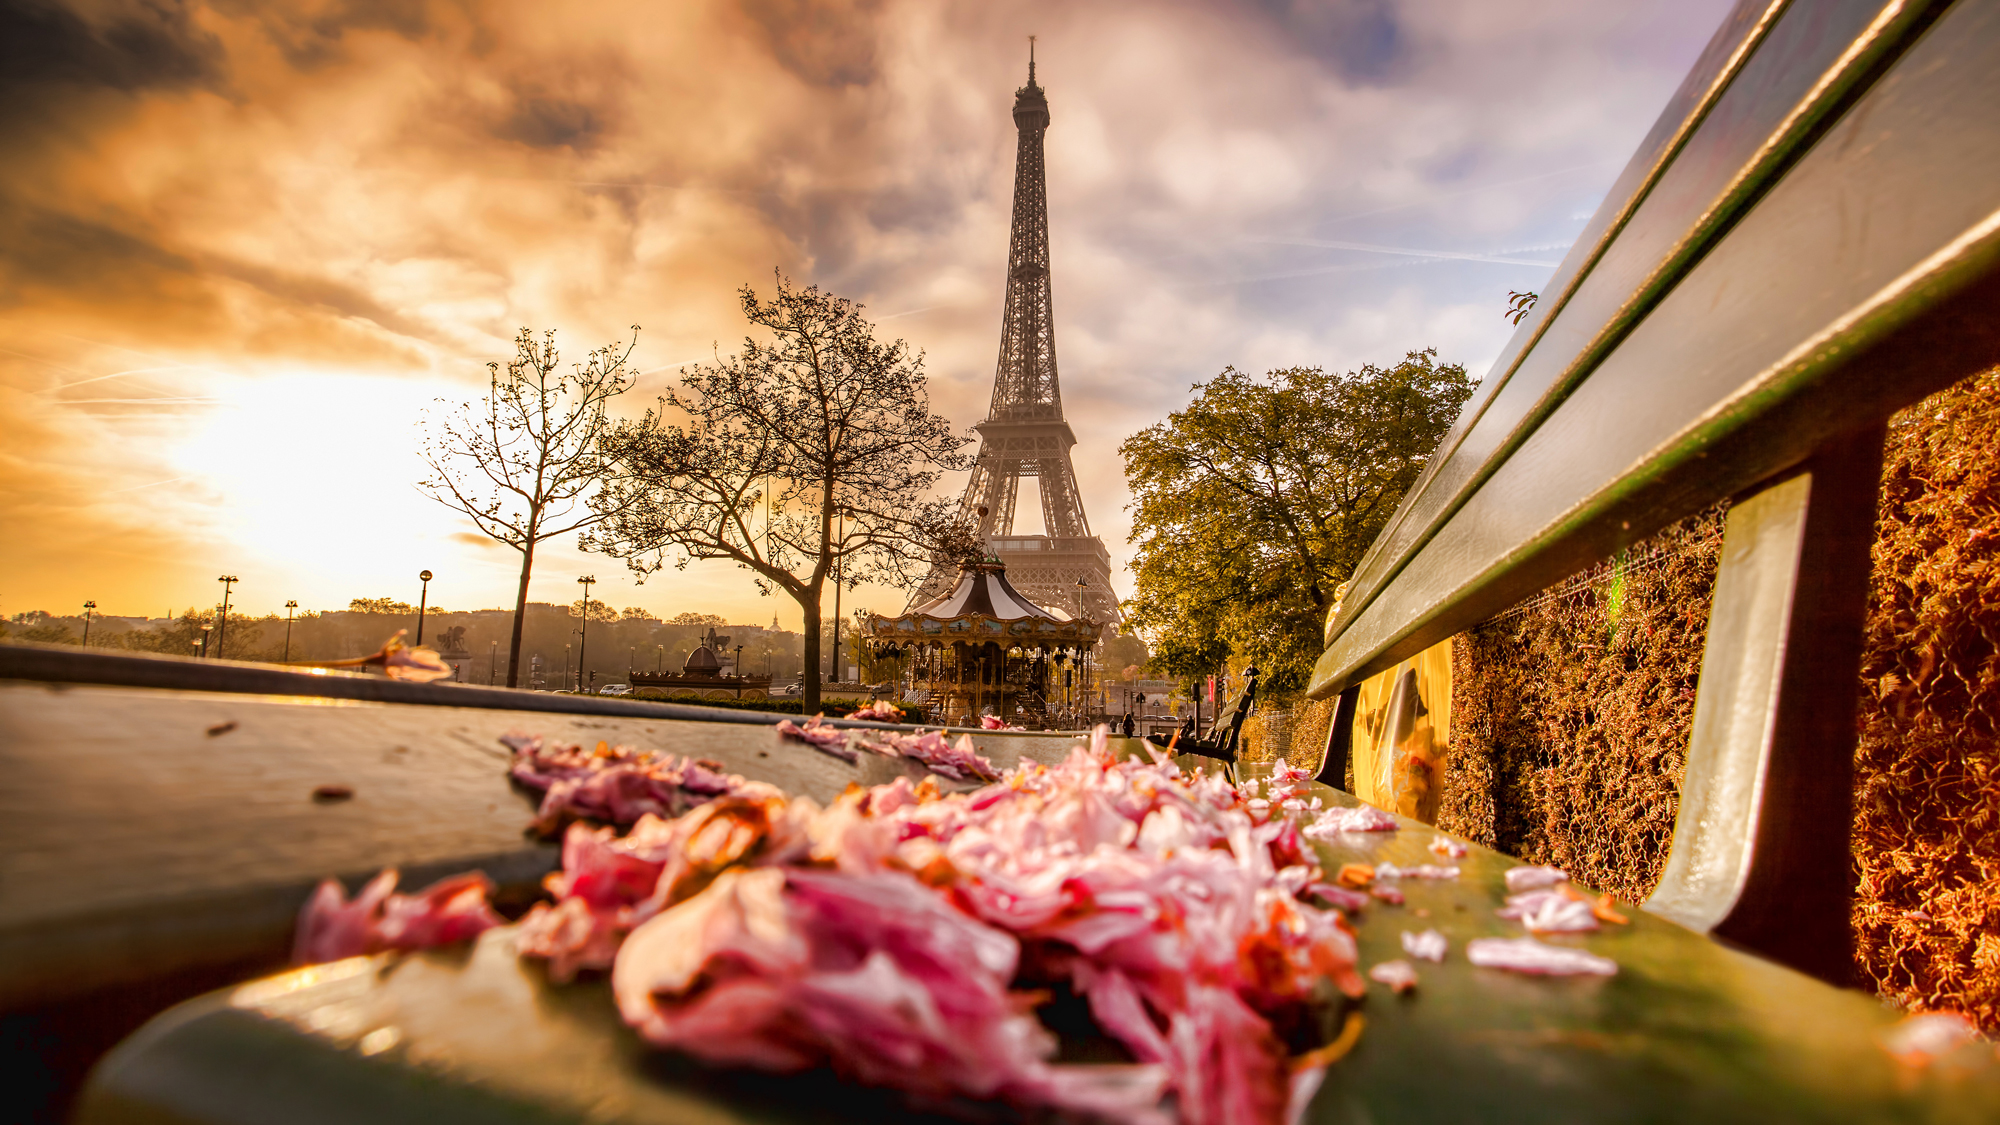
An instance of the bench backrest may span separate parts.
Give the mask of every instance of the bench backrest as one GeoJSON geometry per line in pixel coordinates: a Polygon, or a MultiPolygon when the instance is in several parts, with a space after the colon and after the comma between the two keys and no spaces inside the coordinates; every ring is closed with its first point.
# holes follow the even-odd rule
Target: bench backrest
{"type": "MultiPolygon", "coordinates": [[[[1742,2],[1729,16],[1355,574],[1331,619],[1309,694],[1327,699],[1689,514],[1733,496],[1672,860],[1653,907],[1826,976],[1846,972],[1848,812],[1854,690],[1882,425],[1892,412],[2000,360],[2000,2],[1742,2]]],[[[1327,767],[1345,750],[1336,722],[1327,767]]]]}

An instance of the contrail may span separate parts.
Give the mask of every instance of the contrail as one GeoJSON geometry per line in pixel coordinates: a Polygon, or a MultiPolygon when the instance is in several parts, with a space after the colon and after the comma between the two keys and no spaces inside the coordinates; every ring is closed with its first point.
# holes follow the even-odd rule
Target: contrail
{"type": "Polygon", "coordinates": [[[1249,238],[1248,241],[1274,244],[1386,254],[1413,257],[1553,268],[1561,263],[1511,257],[1494,254],[1392,247],[1347,241],[1293,238],[1249,238]]]}
{"type": "Polygon", "coordinates": [[[193,478],[185,477],[173,478],[106,492],[99,495],[112,495],[154,487],[160,485],[174,483],[193,478]]]}
{"type": "Polygon", "coordinates": [[[127,376],[163,371],[181,370],[176,366],[130,369],[82,379],[48,388],[49,392],[59,391],[95,382],[127,376]]]}
{"type": "Polygon", "coordinates": [[[943,307],[933,305],[907,310],[898,313],[885,315],[875,318],[877,322],[901,318],[943,307]]]}
{"type": "Polygon", "coordinates": [[[1323,220],[1318,225],[1328,225],[1446,201],[1468,195],[1537,181],[1577,171],[1591,169],[1618,162],[1614,157],[1573,166],[1517,179],[1486,184],[1416,200],[1323,220]]]}

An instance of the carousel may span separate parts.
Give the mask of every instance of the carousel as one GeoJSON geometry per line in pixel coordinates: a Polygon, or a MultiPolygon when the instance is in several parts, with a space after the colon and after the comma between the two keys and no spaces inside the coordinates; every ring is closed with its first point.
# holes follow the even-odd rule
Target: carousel
{"type": "Polygon", "coordinates": [[[632,672],[630,681],[634,689],[652,689],[658,697],[694,700],[717,700],[742,699],[747,690],[755,700],[767,698],[771,679],[768,675],[743,676],[738,668],[725,672],[725,660],[731,637],[717,634],[711,626],[702,642],[692,652],[679,673],[659,673],[632,672]]]}
{"type": "Polygon", "coordinates": [[[902,663],[906,701],[923,703],[928,720],[942,725],[975,726],[983,715],[1036,730],[1076,724],[1089,688],[1089,653],[1101,637],[1104,624],[1051,611],[1031,602],[1007,581],[1004,564],[990,556],[964,566],[954,587],[943,596],[895,616],[870,615],[862,630],[863,639],[876,659],[902,663]]]}

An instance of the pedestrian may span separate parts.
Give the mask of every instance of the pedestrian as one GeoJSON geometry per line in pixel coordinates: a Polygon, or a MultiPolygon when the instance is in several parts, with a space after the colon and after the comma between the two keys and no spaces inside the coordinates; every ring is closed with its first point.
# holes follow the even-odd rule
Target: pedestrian
{"type": "Polygon", "coordinates": [[[1134,737],[1136,728],[1134,718],[1131,712],[1125,712],[1122,722],[1122,732],[1124,737],[1129,738],[1134,737]]]}

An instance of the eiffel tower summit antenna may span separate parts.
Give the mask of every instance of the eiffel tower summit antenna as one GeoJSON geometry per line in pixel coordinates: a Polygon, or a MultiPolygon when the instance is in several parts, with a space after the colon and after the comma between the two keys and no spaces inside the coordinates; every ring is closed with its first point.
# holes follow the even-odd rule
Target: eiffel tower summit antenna
{"type": "MultiPolygon", "coordinates": [[[[1043,137],[1051,120],[1045,91],[1035,83],[1034,36],[1030,36],[1029,81],[1016,91],[1013,116],[1019,134],[1007,277],[997,366],[989,416],[974,429],[982,440],[976,463],[961,502],[961,511],[1004,564],[1013,586],[1041,606],[1060,609],[1076,604],[1078,584],[1082,579],[1085,615],[1097,621],[1117,623],[1123,619],[1111,586],[1108,550],[1089,528],[1070,454],[1077,438],[1063,414],[1054,339],[1043,137]],[[1021,479],[1033,478],[1038,485],[1044,535],[1016,535],[1013,524],[1021,479]]],[[[948,590],[956,576],[933,571],[912,601],[918,605],[948,590]]]]}

